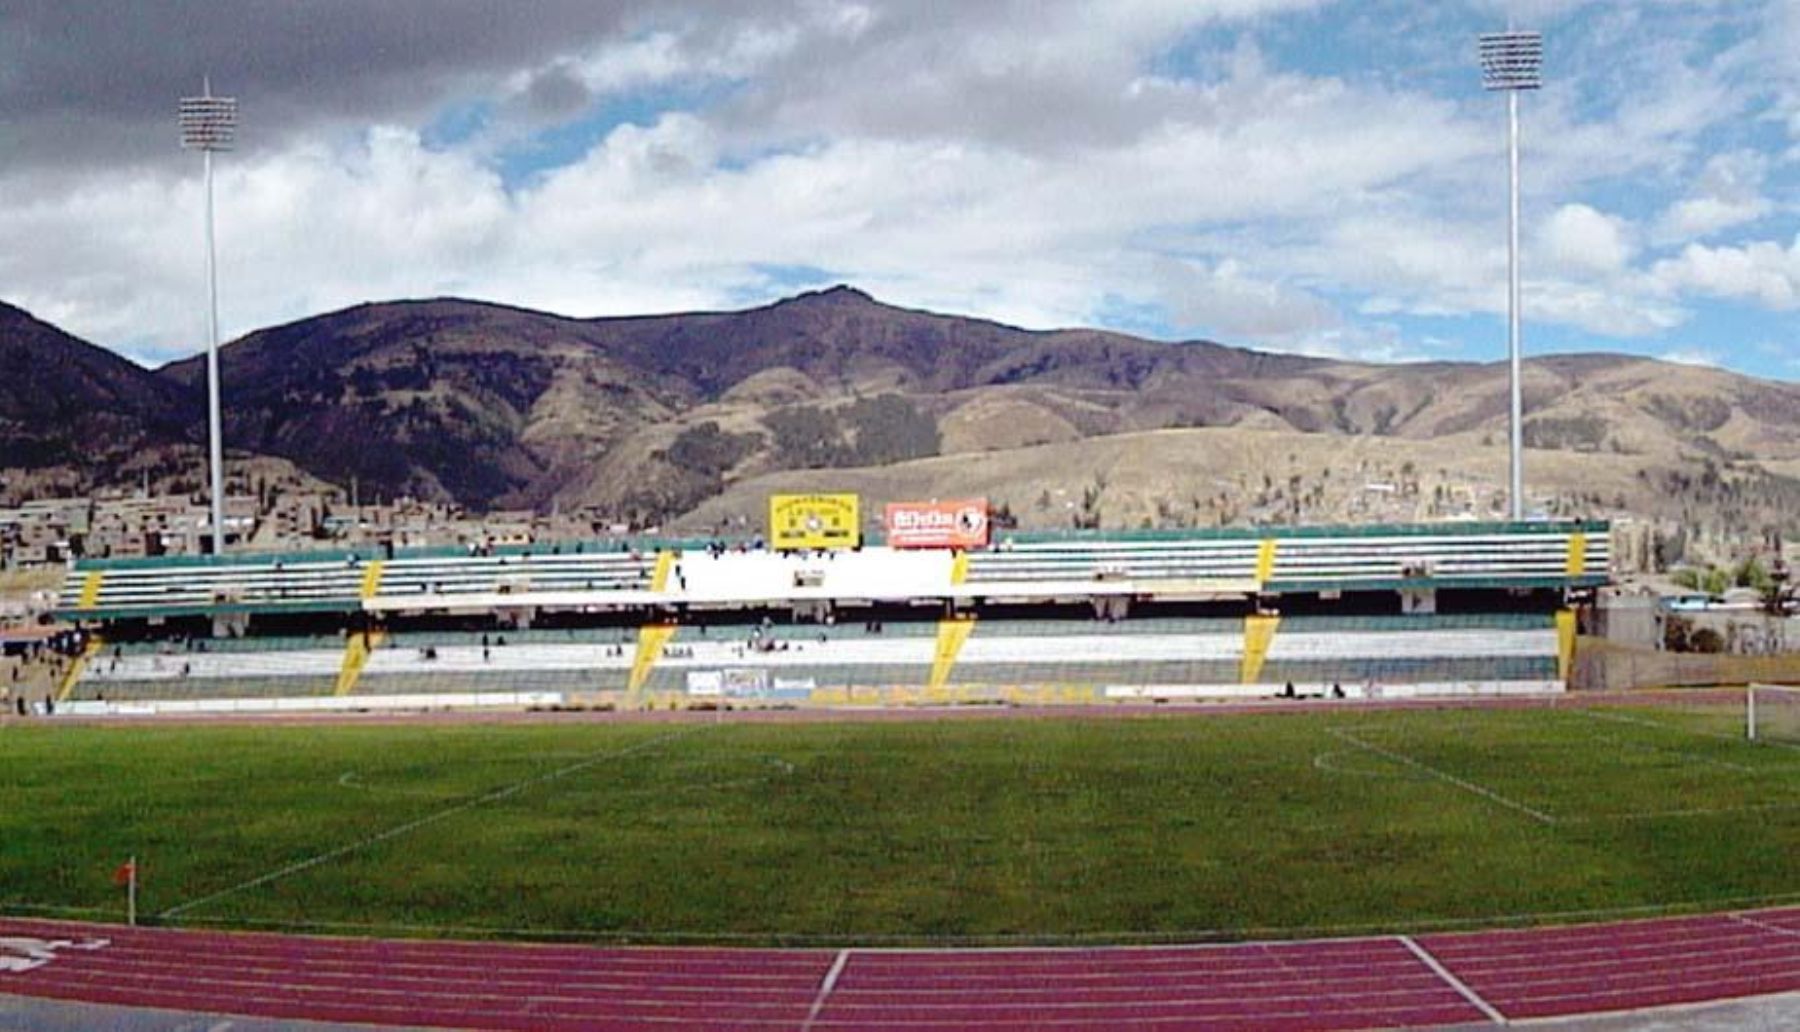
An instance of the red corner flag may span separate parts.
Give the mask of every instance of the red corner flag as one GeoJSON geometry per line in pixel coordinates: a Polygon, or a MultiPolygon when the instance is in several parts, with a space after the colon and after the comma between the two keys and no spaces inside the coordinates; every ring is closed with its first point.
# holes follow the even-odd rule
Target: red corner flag
{"type": "Polygon", "coordinates": [[[115,885],[127,888],[127,923],[134,926],[136,922],[138,869],[134,855],[115,870],[113,877],[115,885]]]}

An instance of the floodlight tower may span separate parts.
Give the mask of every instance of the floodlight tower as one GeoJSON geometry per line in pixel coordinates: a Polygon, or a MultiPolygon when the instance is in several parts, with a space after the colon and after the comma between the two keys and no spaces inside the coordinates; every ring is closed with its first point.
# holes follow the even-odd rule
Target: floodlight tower
{"type": "Polygon", "coordinates": [[[202,152],[205,184],[204,224],[209,306],[207,367],[208,381],[211,508],[213,554],[224,554],[223,448],[218,350],[219,342],[213,195],[213,153],[231,149],[234,141],[237,107],[236,98],[214,97],[210,91],[210,79],[205,78],[202,96],[181,98],[178,109],[182,148],[202,152]]]}
{"type": "Polygon", "coordinates": [[[1522,455],[1522,391],[1521,380],[1519,234],[1520,211],[1519,92],[1541,88],[1542,37],[1539,32],[1511,30],[1479,36],[1479,52],[1485,90],[1506,92],[1508,96],[1510,181],[1509,268],[1510,440],[1510,516],[1515,522],[1524,518],[1522,455]]]}

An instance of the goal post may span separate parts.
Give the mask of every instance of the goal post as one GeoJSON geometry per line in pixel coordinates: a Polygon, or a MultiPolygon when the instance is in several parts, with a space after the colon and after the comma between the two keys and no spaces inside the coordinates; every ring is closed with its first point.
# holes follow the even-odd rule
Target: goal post
{"type": "Polygon", "coordinates": [[[1751,741],[1768,740],[1800,743],[1800,686],[1752,682],[1747,686],[1745,702],[1745,735],[1751,741]]]}

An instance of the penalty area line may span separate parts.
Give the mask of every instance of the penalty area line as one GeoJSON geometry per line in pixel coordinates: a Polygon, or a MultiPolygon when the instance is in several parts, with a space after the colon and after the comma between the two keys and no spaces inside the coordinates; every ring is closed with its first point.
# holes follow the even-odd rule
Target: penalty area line
{"type": "Polygon", "coordinates": [[[1378,746],[1340,728],[1328,728],[1328,733],[1344,741],[1375,754],[1424,772],[1439,780],[1517,812],[1545,825],[1555,825],[1559,819],[1549,814],[1509,798],[1483,786],[1447,773],[1404,754],[1378,746]]]}
{"type": "Polygon", "coordinates": [[[422,816],[348,844],[284,866],[254,878],[164,910],[157,916],[161,919],[174,918],[233,895],[269,884],[483,806],[510,798],[533,786],[553,782],[609,761],[623,758],[671,740],[695,733],[707,725],[696,725],[691,727],[658,735],[627,747],[593,755],[579,762],[506,785],[455,805],[422,816]]]}

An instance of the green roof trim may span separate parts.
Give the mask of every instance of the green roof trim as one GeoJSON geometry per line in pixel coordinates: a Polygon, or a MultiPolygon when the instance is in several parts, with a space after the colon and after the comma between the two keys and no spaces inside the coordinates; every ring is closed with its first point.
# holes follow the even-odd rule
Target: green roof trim
{"type": "Polygon", "coordinates": [[[1605,574],[1585,574],[1580,576],[1528,576],[1514,577],[1492,576],[1469,576],[1422,578],[1341,579],[1272,580],[1264,584],[1262,594],[1290,594],[1335,591],[1343,592],[1372,591],[1483,589],[1488,590],[1515,588],[1570,588],[1603,586],[1611,581],[1605,574]]]}
{"type": "Polygon", "coordinates": [[[350,599],[339,601],[324,600],[280,603],[183,603],[167,605],[127,606],[107,606],[90,609],[59,607],[50,612],[54,619],[71,622],[84,622],[241,614],[326,613],[349,613],[361,611],[360,599],[350,599]]]}
{"type": "MultiPolygon", "coordinates": [[[[1393,537],[1400,536],[1445,537],[1508,535],[1557,535],[1579,532],[1604,535],[1611,527],[1607,520],[1577,520],[1573,521],[1507,521],[1406,524],[1324,525],[1098,531],[995,531],[994,543],[1109,542],[1180,542],[1184,541],[1393,537]]],[[[220,556],[175,556],[76,560],[74,571],[174,568],[198,568],[341,563],[353,556],[359,563],[390,559],[383,548],[347,547],[285,552],[235,552],[220,556]]],[[[647,536],[641,537],[538,542],[533,544],[498,546],[489,550],[489,555],[515,557],[526,555],[635,552],[651,554],[663,549],[702,550],[718,539],[735,545],[749,539],[647,536]]],[[[467,545],[396,549],[391,559],[455,558],[469,555],[467,545]]],[[[878,545],[884,540],[880,534],[865,535],[865,544],[878,545]]]]}
{"type": "Polygon", "coordinates": [[[994,536],[996,542],[1009,539],[1015,543],[1066,542],[1176,542],[1192,540],[1235,540],[1400,537],[1459,537],[1504,535],[1551,536],[1573,533],[1604,534],[1611,530],[1608,520],[1575,520],[1571,521],[1505,521],[1402,524],[1320,525],[1105,531],[997,531],[994,536]]]}

